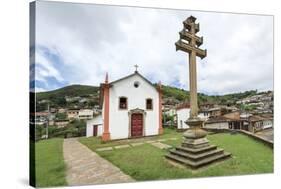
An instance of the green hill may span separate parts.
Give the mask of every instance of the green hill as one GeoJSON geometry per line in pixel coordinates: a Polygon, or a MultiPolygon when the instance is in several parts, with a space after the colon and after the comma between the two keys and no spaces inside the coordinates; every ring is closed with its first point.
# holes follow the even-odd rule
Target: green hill
{"type": "MultiPolygon", "coordinates": [[[[41,102],[45,100],[49,101],[51,107],[65,107],[69,108],[74,107],[92,107],[99,104],[99,86],[75,85],[71,85],[56,90],[36,93],[36,102],[37,108],[42,109],[46,109],[46,102],[41,102]],[[66,97],[79,97],[87,99],[87,102],[81,103],[77,101],[71,102],[66,102],[66,97]]],[[[257,90],[248,91],[237,93],[222,95],[207,95],[202,93],[198,93],[198,104],[209,102],[207,103],[222,104],[228,104],[233,105],[236,101],[249,96],[257,94],[257,90]]],[[[170,104],[177,104],[184,101],[189,101],[189,91],[188,91],[174,87],[162,85],[163,95],[164,104],[166,102],[170,104]]]]}
{"type": "Polygon", "coordinates": [[[62,88],[50,91],[36,93],[36,96],[37,100],[42,100],[44,99],[49,100],[58,97],[62,96],[63,97],[67,96],[72,97],[78,96],[82,97],[84,96],[86,97],[92,94],[97,94],[99,90],[99,87],[95,86],[79,85],[71,85],[62,88]]]}

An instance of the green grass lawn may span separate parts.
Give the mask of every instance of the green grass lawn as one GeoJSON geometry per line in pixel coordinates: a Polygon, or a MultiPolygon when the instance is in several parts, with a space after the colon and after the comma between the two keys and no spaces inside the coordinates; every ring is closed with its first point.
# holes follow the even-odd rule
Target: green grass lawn
{"type": "MultiPolygon", "coordinates": [[[[176,167],[167,162],[167,161],[163,156],[169,152],[166,150],[161,150],[149,144],[144,144],[140,146],[133,147],[109,151],[99,151],[97,153],[117,166],[124,172],[139,181],[150,180],[155,180],[196,177],[213,176],[244,175],[243,174],[273,173],[273,150],[267,146],[246,136],[240,134],[232,135],[225,133],[223,134],[219,134],[209,135],[208,138],[212,144],[215,144],[227,151],[232,153],[232,158],[209,167],[195,172],[187,168],[182,168],[176,167]]],[[[170,138],[174,136],[179,139],[174,141],[170,140],[163,142],[177,147],[181,142],[182,133],[177,133],[171,130],[167,130],[166,133],[170,138]]],[[[94,151],[98,145],[96,144],[98,139],[91,138],[85,139],[83,137],[80,141],[94,151]]],[[[162,137],[166,138],[165,133],[162,137]]],[[[106,143],[108,146],[110,143],[106,143]]]]}
{"type": "Polygon", "coordinates": [[[67,185],[65,177],[65,164],[63,158],[63,139],[47,139],[49,140],[44,140],[40,141],[35,144],[35,153],[36,151],[35,157],[36,183],[36,187],[60,186],[62,186],[67,185]]]}
{"type": "Polygon", "coordinates": [[[114,146],[131,143],[136,142],[142,142],[150,140],[164,139],[167,138],[176,138],[181,139],[182,137],[182,133],[177,132],[173,129],[167,129],[169,128],[165,129],[164,128],[164,132],[162,135],[152,136],[134,139],[128,139],[130,140],[125,139],[119,140],[115,140],[107,142],[102,142],[100,137],[88,137],[90,138],[83,137],[79,139],[79,141],[87,146],[91,149],[94,150],[98,148],[108,147],[110,146],[114,146]]]}

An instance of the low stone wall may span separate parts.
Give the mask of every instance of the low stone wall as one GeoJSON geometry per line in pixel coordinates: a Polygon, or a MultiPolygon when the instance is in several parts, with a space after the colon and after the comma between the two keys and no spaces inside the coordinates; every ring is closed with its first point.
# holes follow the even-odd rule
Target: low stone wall
{"type": "Polygon", "coordinates": [[[251,137],[259,141],[260,141],[269,146],[272,148],[273,148],[274,144],[274,142],[269,140],[267,140],[259,136],[247,131],[241,130],[237,130],[238,132],[251,137]]]}
{"type": "Polygon", "coordinates": [[[272,148],[273,148],[274,144],[275,143],[269,140],[267,140],[257,135],[256,135],[253,133],[243,130],[239,130],[225,129],[210,129],[202,128],[205,130],[209,132],[209,134],[224,133],[231,133],[235,134],[236,133],[240,133],[248,136],[254,139],[262,142],[272,148]]]}

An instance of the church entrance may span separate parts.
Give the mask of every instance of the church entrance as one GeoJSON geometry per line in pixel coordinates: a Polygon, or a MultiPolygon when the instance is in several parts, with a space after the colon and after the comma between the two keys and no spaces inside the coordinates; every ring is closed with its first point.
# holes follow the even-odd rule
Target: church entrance
{"type": "Polygon", "coordinates": [[[93,125],[93,136],[97,136],[98,132],[98,125],[93,125]]]}
{"type": "Polygon", "coordinates": [[[143,135],[143,114],[139,113],[133,113],[131,116],[131,137],[142,137],[143,135]]]}

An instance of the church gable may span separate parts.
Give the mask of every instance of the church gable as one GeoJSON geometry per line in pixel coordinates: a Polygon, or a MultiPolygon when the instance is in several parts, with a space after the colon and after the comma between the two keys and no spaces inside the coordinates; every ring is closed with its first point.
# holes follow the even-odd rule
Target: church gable
{"type": "Polygon", "coordinates": [[[112,87],[116,85],[120,86],[129,87],[139,88],[143,88],[142,85],[144,85],[147,87],[145,88],[150,88],[157,91],[157,89],[155,85],[154,85],[147,79],[139,73],[137,71],[132,74],[122,78],[114,81],[110,83],[111,88],[112,87]]]}

